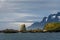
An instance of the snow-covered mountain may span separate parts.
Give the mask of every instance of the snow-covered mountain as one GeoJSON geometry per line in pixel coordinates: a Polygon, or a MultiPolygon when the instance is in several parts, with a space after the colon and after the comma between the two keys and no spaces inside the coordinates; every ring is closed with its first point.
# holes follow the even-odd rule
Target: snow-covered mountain
{"type": "Polygon", "coordinates": [[[41,22],[36,22],[32,24],[32,25],[27,28],[32,29],[39,28],[43,28],[46,23],[53,22],[60,22],[60,12],[56,13],[58,14],[51,14],[47,17],[44,17],[41,22]]]}

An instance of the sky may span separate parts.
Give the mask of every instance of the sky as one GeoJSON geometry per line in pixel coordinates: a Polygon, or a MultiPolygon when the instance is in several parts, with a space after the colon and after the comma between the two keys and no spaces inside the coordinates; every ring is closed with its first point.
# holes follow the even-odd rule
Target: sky
{"type": "Polygon", "coordinates": [[[30,26],[32,23],[36,22],[40,22],[43,18],[44,17],[49,15],[50,14],[54,14],[60,11],[60,0],[0,0],[0,29],[11,28],[18,29],[20,27],[17,27],[21,24],[26,24],[26,26],[30,26]]]}

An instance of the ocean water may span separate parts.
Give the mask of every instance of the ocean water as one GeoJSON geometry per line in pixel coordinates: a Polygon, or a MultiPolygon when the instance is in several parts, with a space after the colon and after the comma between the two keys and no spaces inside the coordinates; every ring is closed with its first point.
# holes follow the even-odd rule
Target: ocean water
{"type": "Polygon", "coordinates": [[[0,33],[0,40],[60,40],[60,33],[9,33],[11,34],[5,33],[0,33]]]}

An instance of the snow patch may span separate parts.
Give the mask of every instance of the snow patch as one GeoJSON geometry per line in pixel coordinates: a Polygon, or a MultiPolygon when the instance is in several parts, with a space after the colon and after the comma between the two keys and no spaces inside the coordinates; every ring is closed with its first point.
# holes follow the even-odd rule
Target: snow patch
{"type": "Polygon", "coordinates": [[[56,16],[55,15],[51,18],[55,18],[56,16]]]}
{"type": "Polygon", "coordinates": [[[57,17],[60,19],[60,16],[57,17]]]}

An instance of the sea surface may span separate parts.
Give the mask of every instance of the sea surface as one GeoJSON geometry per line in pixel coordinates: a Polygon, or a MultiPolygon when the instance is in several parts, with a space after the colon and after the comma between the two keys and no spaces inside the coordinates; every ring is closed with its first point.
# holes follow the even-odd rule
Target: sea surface
{"type": "Polygon", "coordinates": [[[0,40],[60,40],[60,33],[59,32],[57,33],[0,33],[0,40]]]}

